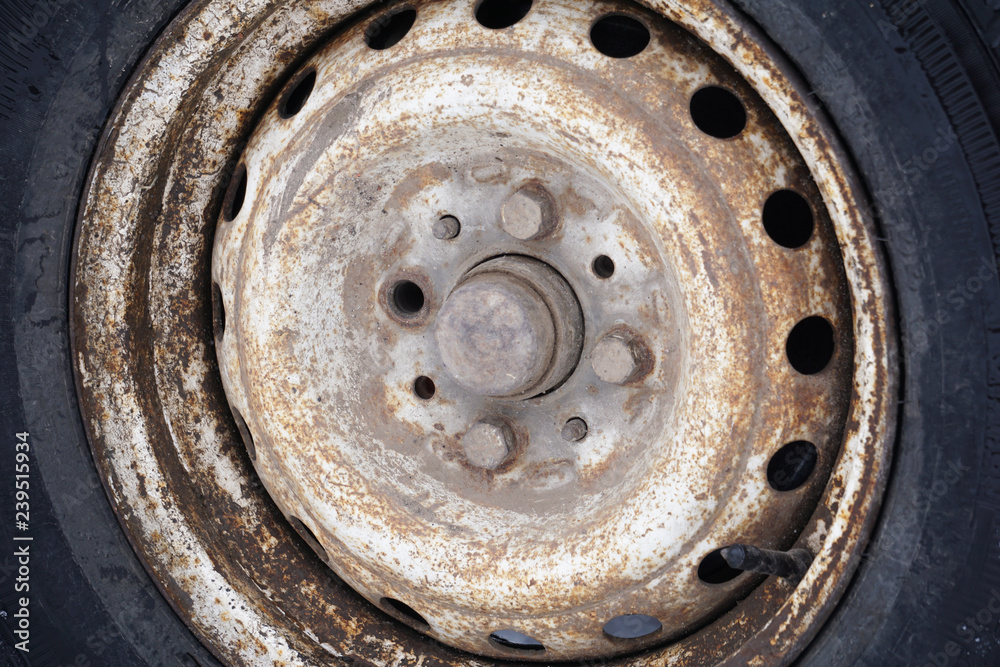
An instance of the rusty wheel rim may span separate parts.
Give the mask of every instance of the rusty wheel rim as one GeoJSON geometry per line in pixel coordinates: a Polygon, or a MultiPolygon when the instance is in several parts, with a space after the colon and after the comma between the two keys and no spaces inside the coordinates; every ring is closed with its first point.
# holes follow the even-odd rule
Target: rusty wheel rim
{"type": "Polygon", "coordinates": [[[88,434],[116,510],[137,550],[170,600],[219,656],[236,663],[314,663],[331,654],[384,663],[421,659],[454,663],[496,658],[709,664],[792,659],[828,615],[852,572],[884,486],[895,387],[885,271],[871,241],[871,222],[838,146],[779,55],[722,4],[686,9],[663,3],[537,1],[509,26],[484,3],[408,2],[350,16],[341,2],[320,9],[262,4],[242,18],[197,29],[219,8],[209,1],[190,7],[153,51],[123,98],[96,158],[80,217],[74,283],[74,353],[88,434]],[[790,580],[726,570],[717,550],[736,543],[807,554],[813,564],[790,580]]]}

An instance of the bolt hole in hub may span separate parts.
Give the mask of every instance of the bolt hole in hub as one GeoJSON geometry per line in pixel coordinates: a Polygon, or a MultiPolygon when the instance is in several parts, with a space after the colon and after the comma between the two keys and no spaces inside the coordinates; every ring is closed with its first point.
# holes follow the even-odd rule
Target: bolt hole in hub
{"type": "MultiPolygon", "coordinates": [[[[879,261],[872,253],[864,210],[804,95],[794,105],[781,97],[797,89],[761,55],[766,77],[731,54],[723,59],[680,25],[756,48],[724,11],[708,7],[694,19],[681,4],[656,3],[673,21],[629,2],[415,0],[376,7],[338,25],[294,72],[259,82],[260,90],[282,91],[252,114],[224,116],[230,137],[249,137],[241,155],[218,155],[212,163],[239,165],[231,178],[190,201],[206,179],[176,162],[178,187],[121,191],[98,170],[81,224],[74,322],[80,346],[120,339],[96,326],[144,313],[153,334],[155,371],[136,374],[163,394],[155,400],[108,397],[127,350],[79,356],[81,394],[98,422],[158,405],[171,425],[90,427],[101,467],[132,480],[134,461],[181,463],[155,479],[198,479],[228,534],[248,534],[247,542],[194,552],[204,565],[229,557],[225,571],[247,581],[227,588],[226,611],[250,609],[238,624],[217,628],[221,647],[242,646],[238,627],[256,627],[338,656],[359,650],[328,624],[365,618],[388,652],[370,660],[390,665],[426,651],[550,662],[602,658],[655,649],[665,663],[740,654],[748,636],[777,654],[794,649],[794,639],[762,640],[777,626],[805,632],[818,614],[800,623],[792,616],[834,598],[883,475],[889,341],[879,261]],[[194,434],[233,432],[227,416],[216,429],[204,426],[215,403],[230,411],[260,485],[235,483],[250,471],[241,449],[176,444],[194,434]],[[149,268],[141,303],[125,312],[112,295],[139,257],[149,268]],[[129,236],[106,230],[133,220],[114,205],[158,194],[170,201],[143,201],[151,228],[129,236]],[[185,358],[214,349],[226,397],[221,402],[213,375],[197,411],[188,390],[212,360],[185,358]],[[195,223],[210,206],[218,219],[210,267],[185,258],[205,235],[195,223]],[[265,589],[297,616],[291,626],[234,599],[265,589]],[[128,237],[156,242],[115,257],[111,240],[128,237]],[[178,449],[121,457],[131,447],[161,446],[159,433],[178,449]],[[305,573],[291,586],[271,581],[286,566],[305,573]],[[200,325],[174,321],[208,299],[200,325]],[[126,433],[129,445],[106,449],[107,439],[126,433]],[[379,621],[376,606],[410,629],[379,621]],[[194,338],[214,326],[215,343],[194,338]]],[[[233,145],[216,121],[143,134],[214,147],[233,145]]],[[[275,51],[262,19],[231,57],[275,51]]],[[[184,572],[170,585],[195,599],[222,579],[184,572]]],[[[189,89],[233,93],[258,82],[223,73],[218,84],[189,89]]],[[[162,559],[159,545],[148,553],[163,573],[193,557],[162,559]]],[[[141,148],[108,157],[107,165],[132,165],[141,148]]],[[[180,511],[181,504],[157,495],[156,512],[180,511]]],[[[185,523],[165,520],[154,532],[179,531],[185,523]]],[[[146,494],[168,493],[169,484],[146,484],[146,494]]],[[[233,66],[231,73],[281,70],[233,66]]],[[[202,544],[189,534],[168,544],[202,544]]],[[[129,486],[114,496],[133,501],[129,486]]]]}
{"type": "Polygon", "coordinates": [[[598,278],[607,279],[614,275],[615,267],[614,261],[609,257],[605,255],[599,255],[594,261],[592,267],[594,273],[598,278]]]}
{"type": "Polygon", "coordinates": [[[425,303],[425,297],[423,291],[420,286],[413,282],[409,281],[401,281],[392,288],[392,302],[396,313],[402,317],[411,317],[419,313],[423,310],[425,303]]]}

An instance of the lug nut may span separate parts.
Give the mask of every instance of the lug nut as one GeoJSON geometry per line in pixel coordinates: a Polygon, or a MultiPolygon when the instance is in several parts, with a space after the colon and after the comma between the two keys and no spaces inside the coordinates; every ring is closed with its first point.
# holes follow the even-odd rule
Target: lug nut
{"type": "Polygon", "coordinates": [[[652,355],[649,350],[639,338],[627,331],[619,331],[607,335],[596,344],[592,356],[592,365],[595,372],[600,379],[607,383],[622,385],[634,381],[651,370],[652,355]]]}
{"type": "Polygon", "coordinates": [[[462,443],[467,459],[471,464],[484,469],[493,470],[499,467],[508,457],[513,447],[514,441],[514,435],[512,429],[500,420],[491,419],[477,422],[466,432],[462,439],[462,443]]]}
{"type": "Polygon", "coordinates": [[[535,240],[551,234],[556,226],[556,206],[552,197],[542,186],[533,184],[523,187],[513,194],[501,207],[501,226],[504,231],[514,238],[525,241],[535,240]]]}
{"type": "Polygon", "coordinates": [[[439,219],[433,226],[433,234],[436,239],[443,240],[448,240],[453,239],[458,236],[461,228],[459,220],[453,216],[447,215],[439,219]]]}
{"type": "Polygon", "coordinates": [[[583,440],[586,436],[588,432],[588,425],[583,419],[577,418],[572,418],[566,422],[561,432],[561,437],[568,442],[577,442],[583,440]]]}

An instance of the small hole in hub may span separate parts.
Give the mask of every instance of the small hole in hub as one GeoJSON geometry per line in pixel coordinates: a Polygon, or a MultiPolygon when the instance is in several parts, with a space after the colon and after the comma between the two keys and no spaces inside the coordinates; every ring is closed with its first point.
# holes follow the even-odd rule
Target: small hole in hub
{"type": "Polygon", "coordinates": [[[592,269],[595,275],[602,279],[607,279],[613,276],[616,267],[614,261],[609,257],[605,255],[600,255],[592,262],[592,269]]]}
{"type": "Polygon", "coordinates": [[[418,313],[423,309],[425,302],[425,298],[424,293],[420,286],[411,281],[401,281],[394,286],[392,290],[392,302],[395,309],[402,316],[412,316],[418,313]]]}
{"type": "Polygon", "coordinates": [[[419,376],[414,383],[414,392],[421,400],[429,400],[434,397],[436,390],[435,382],[430,378],[426,376],[419,376]]]}

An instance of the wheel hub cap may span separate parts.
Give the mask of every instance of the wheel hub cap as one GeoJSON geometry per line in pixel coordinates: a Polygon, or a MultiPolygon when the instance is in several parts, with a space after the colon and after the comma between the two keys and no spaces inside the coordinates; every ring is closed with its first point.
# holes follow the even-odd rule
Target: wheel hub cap
{"type": "Polygon", "coordinates": [[[578,302],[566,281],[543,262],[523,257],[504,257],[486,262],[472,270],[449,296],[437,318],[435,337],[444,366],[460,386],[481,395],[496,397],[523,396],[544,393],[565,380],[579,358],[583,339],[582,318],[578,302]]]}

